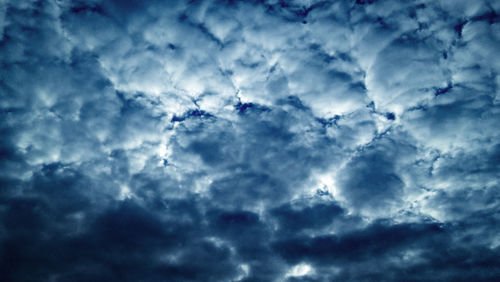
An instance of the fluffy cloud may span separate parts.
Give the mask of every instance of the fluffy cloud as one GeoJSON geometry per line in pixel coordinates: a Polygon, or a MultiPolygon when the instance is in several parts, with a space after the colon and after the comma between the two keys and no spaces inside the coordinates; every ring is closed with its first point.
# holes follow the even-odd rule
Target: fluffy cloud
{"type": "Polygon", "coordinates": [[[500,278],[499,195],[499,75],[498,52],[500,45],[499,1],[301,1],[114,1],[86,0],[8,1],[0,1],[0,276],[6,281],[166,281],[472,281],[494,281],[500,278]]]}

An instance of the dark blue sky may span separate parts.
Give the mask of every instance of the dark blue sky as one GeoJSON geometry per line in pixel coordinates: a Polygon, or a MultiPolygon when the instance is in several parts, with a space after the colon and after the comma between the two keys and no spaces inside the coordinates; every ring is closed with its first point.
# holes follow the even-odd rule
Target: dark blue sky
{"type": "Polygon", "coordinates": [[[261,1],[0,0],[0,281],[205,281],[500,281],[500,1],[441,0],[261,1]]]}

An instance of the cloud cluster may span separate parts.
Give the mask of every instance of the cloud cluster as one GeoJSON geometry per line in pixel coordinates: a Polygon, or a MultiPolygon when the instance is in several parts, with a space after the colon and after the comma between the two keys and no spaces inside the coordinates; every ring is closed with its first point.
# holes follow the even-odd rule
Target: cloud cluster
{"type": "Polygon", "coordinates": [[[6,281],[465,281],[496,281],[500,276],[500,130],[500,63],[500,3],[496,1],[424,1],[367,0],[337,1],[241,1],[37,0],[15,1],[4,0],[0,2],[0,204],[0,277],[6,281]]]}

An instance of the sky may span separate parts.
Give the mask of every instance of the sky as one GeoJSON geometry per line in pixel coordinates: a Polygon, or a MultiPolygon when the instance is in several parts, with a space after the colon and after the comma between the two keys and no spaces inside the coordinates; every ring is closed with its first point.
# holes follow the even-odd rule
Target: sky
{"type": "Polygon", "coordinates": [[[243,281],[311,282],[330,281],[500,281],[500,1],[474,0],[333,0],[253,1],[25,0],[0,0],[0,276],[2,281],[152,281],[243,281]]]}

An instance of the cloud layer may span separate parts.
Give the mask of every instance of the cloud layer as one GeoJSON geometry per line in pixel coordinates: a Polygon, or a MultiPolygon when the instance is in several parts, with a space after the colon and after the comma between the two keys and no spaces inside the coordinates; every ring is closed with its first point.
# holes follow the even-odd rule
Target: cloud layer
{"type": "Polygon", "coordinates": [[[6,281],[473,281],[494,281],[500,278],[500,130],[500,62],[500,3],[496,1],[375,1],[191,1],[85,0],[5,1],[0,1],[0,250],[0,277],[6,281]]]}

